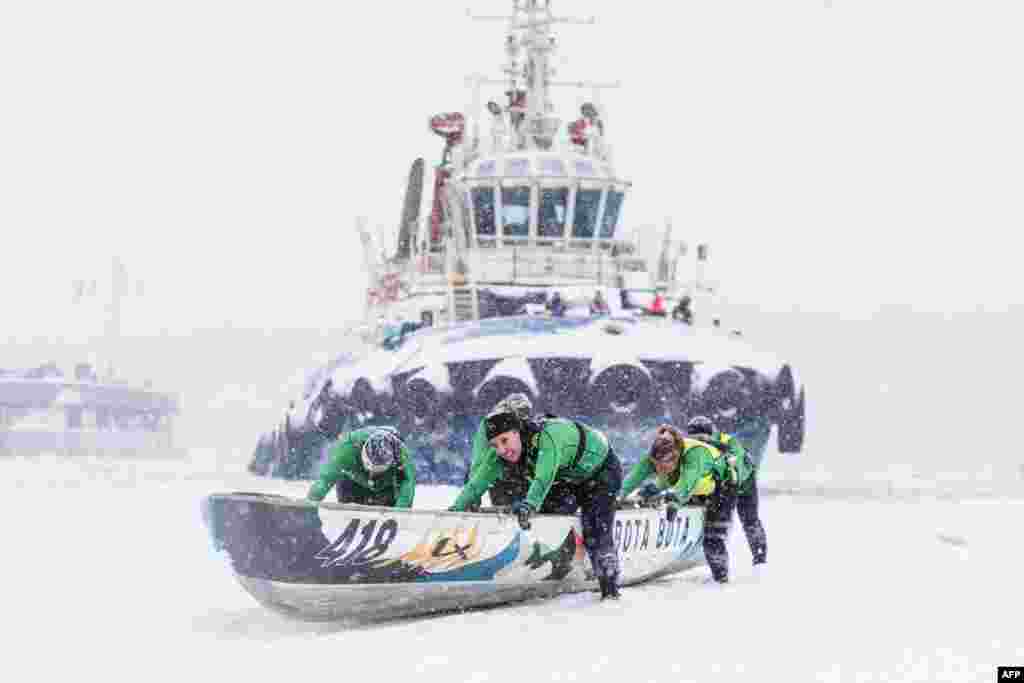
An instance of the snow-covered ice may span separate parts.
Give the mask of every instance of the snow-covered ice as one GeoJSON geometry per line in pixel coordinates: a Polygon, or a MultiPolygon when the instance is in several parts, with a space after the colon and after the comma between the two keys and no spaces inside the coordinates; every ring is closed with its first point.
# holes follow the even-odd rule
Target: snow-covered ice
{"type": "MultiPolygon", "coordinates": [[[[991,681],[997,665],[1024,663],[1020,605],[1020,569],[1024,555],[1018,539],[1024,506],[1016,500],[847,501],[783,495],[765,497],[762,506],[770,544],[770,570],[755,577],[741,530],[736,526],[730,539],[735,581],[724,587],[703,584],[706,568],[625,590],[620,604],[601,604],[589,593],[487,609],[374,624],[315,624],[291,621],[260,608],[233,580],[224,557],[213,552],[200,517],[200,497],[213,491],[250,490],[301,495],[308,484],[250,477],[238,466],[212,467],[198,448],[188,462],[139,463],[93,458],[75,462],[46,457],[0,461],[4,505],[5,649],[5,669],[39,681],[96,676],[97,680],[286,680],[340,676],[354,680],[522,681],[991,681]]],[[[456,493],[451,487],[419,487],[416,507],[445,506],[456,493]]]]}

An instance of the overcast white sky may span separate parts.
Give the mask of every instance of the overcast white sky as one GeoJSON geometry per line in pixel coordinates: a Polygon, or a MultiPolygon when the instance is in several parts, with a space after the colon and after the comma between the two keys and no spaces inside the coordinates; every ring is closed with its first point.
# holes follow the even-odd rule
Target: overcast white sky
{"type": "MultiPolygon", "coordinates": [[[[409,164],[418,155],[437,162],[443,143],[426,128],[428,115],[466,107],[465,74],[496,71],[502,59],[502,24],[473,24],[463,14],[469,4],[479,13],[506,13],[508,1],[398,3],[193,1],[159,2],[34,2],[0,3],[0,338],[90,334],[100,328],[100,309],[71,306],[71,280],[103,275],[114,253],[146,284],[146,296],[128,305],[125,331],[140,334],[232,323],[241,326],[321,326],[351,315],[364,282],[354,224],[357,214],[389,227],[397,222],[409,164]]],[[[606,95],[608,125],[621,173],[635,181],[625,214],[627,224],[660,224],[667,215],[689,239],[708,241],[727,297],[776,309],[842,310],[861,315],[884,302],[911,302],[923,310],[1003,310],[1024,300],[1017,264],[1024,216],[1024,96],[1022,92],[1024,4],[1013,0],[834,0],[828,10],[823,0],[682,0],[670,3],[553,1],[558,14],[597,15],[598,25],[559,27],[563,79],[623,80],[624,88],[606,95]]],[[[561,117],[571,120],[581,96],[568,91],[561,117]]]]}

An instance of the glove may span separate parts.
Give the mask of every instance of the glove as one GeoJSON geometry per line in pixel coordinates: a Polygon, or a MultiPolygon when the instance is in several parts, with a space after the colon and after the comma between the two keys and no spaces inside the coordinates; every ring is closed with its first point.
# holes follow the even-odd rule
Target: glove
{"type": "Polygon", "coordinates": [[[662,502],[662,495],[660,490],[655,483],[649,482],[642,487],[638,492],[637,496],[640,507],[655,508],[659,507],[662,502]]]}
{"type": "Polygon", "coordinates": [[[737,459],[735,455],[734,455],[727,458],[727,464],[728,464],[730,480],[733,485],[738,485],[739,481],[739,477],[738,470],[736,465],[737,459]]]}
{"type": "Polygon", "coordinates": [[[532,526],[530,518],[534,511],[531,505],[524,500],[521,500],[514,503],[511,507],[510,512],[517,517],[519,525],[523,530],[529,530],[532,526]]]}
{"type": "Polygon", "coordinates": [[[669,522],[673,522],[677,515],[680,504],[679,496],[674,491],[669,491],[664,494],[662,499],[666,504],[666,517],[669,522]]]}

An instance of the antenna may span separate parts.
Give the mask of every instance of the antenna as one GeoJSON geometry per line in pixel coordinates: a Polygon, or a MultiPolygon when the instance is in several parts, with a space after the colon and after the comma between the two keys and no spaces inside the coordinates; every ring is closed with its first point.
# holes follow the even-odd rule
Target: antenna
{"type": "Polygon", "coordinates": [[[138,296],[143,296],[143,281],[135,280],[129,273],[123,261],[119,255],[113,255],[111,263],[110,297],[107,306],[108,316],[106,320],[104,334],[106,342],[107,363],[106,378],[116,379],[117,364],[121,359],[122,324],[123,318],[123,300],[134,293],[138,296]]]}
{"type": "MultiPolygon", "coordinates": [[[[550,114],[555,110],[548,91],[551,86],[570,85],[585,87],[606,87],[610,84],[558,82],[551,79],[555,72],[549,60],[556,48],[550,29],[553,24],[595,24],[595,18],[557,17],[552,14],[549,0],[513,0],[513,12],[510,16],[478,15],[467,9],[467,16],[473,21],[502,21],[508,23],[508,34],[506,38],[506,51],[508,58],[502,69],[505,75],[502,79],[474,78],[473,83],[476,88],[485,83],[506,85],[513,126],[523,144],[543,149],[550,148],[561,121],[550,114]],[[521,64],[519,57],[524,52],[526,56],[521,64]],[[525,112],[521,109],[525,95],[525,112]]],[[[479,97],[475,96],[474,119],[479,119],[479,97]]]]}

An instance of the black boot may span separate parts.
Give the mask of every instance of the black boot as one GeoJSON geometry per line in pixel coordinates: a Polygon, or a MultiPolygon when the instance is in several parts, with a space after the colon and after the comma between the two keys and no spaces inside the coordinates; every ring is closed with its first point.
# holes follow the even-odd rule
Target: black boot
{"type": "Polygon", "coordinates": [[[619,599],[621,595],[618,582],[618,574],[617,572],[602,578],[602,600],[607,599],[619,599]]]}

